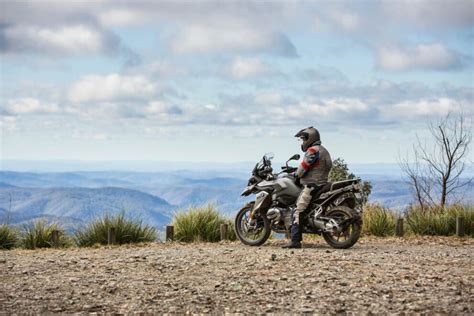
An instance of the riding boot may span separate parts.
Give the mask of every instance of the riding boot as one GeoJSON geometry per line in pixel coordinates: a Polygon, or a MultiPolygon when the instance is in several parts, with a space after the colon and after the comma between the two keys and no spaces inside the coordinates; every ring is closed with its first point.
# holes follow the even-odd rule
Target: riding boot
{"type": "Polygon", "coordinates": [[[297,224],[301,221],[298,221],[298,223],[294,222],[291,226],[290,230],[291,236],[291,242],[287,245],[286,245],[281,248],[301,248],[302,234],[301,228],[300,224],[297,224]]]}
{"type": "Polygon", "coordinates": [[[301,234],[300,225],[298,224],[292,224],[291,229],[291,242],[288,244],[282,247],[283,248],[291,248],[289,249],[296,248],[301,248],[301,234]]]}

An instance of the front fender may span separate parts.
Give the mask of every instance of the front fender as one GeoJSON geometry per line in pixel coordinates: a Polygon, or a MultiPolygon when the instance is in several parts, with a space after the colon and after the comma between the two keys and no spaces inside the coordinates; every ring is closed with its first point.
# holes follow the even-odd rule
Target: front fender
{"type": "Polygon", "coordinates": [[[241,194],[241,196],[247,196],[251,194],[255,187],[255,184],[254,184],[247,186],[241,194]]]}

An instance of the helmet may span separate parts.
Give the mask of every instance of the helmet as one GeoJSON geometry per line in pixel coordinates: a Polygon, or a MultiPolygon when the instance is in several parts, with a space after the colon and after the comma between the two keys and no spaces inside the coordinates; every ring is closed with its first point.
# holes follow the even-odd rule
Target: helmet
{"type": "Polygon", "coordinates": [[[295,137],[300,137],[303,141],[301,148],[304,153],[307,149],[313,145],[319,145],[321,144],[320,135],[318,130],[311,126],[307,128],[303,129],[296,134],[295,137]]]}

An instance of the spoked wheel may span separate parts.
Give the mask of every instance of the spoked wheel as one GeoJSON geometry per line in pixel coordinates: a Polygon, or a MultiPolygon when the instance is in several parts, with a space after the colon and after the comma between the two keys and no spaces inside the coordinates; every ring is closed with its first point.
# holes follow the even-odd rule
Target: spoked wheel
{"type": "Polygon", "coordinates": [[[331,247],[340,249],[344,249],[352,247],[356,243],[360,236],[361,228],[361,222],[360,217],[357,212],[345,206],[339,206],[327,212],[326,217],[332,218],[336,224],[339,224],[346,220],[353,218],[358,218],[343,228],[335,229],[331,232],[324,232],[323,236],[326,241],[331,247]]]}
{"type": "Polygon", "coordinates": [[[244,206],[238,213],[235,220],[235,228],[236,234],[243,244],[254,246],[259,246],[263,244],[269,238],[271,231],[270,222],[266,217],[261,215],[260,213],[256,214],[252,221],[249,216],[251,212],[254,202],[251,202],[244,206]]]}

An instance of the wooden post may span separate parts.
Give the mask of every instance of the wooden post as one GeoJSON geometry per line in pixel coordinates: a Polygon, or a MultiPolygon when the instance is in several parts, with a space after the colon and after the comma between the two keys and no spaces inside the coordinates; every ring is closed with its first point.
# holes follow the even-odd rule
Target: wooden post
{"type": "Polygon", "coordinates": [[[456,219],[456,235],[459,237],[463,237],[465,234],[465,224],[464,217],[460,216],[459,215],[456,219]]]}
{"type": "Polygon", "coordinates": [[[52,246],[55,248],[59,247],[59,232],[58,230],[54,230],[51,232],[52,246]]]}
{"type": "Polygon", "coordinates": [[[221,224],[220,227],[220,238],[221,242],[223,240],[228,240],[228,224],[221,224]]]}
{"type": "Polygon", "coordinates": [[[401,237],[404,235],[403,220],[403,218],[398,218],[396,224],[396,236],[401,237]]]}
{"type": "Polygon", "coordinates": [[[174,241],[174,226],[166,226],[166,241],[174,241]]]}
{"type": "Polygon", "coordinates": [[[111,245],[116,243],[116,229],[113,227],[109,227],[108,230],[108,245],[111,245]]]}

